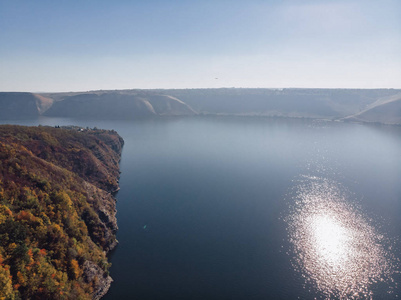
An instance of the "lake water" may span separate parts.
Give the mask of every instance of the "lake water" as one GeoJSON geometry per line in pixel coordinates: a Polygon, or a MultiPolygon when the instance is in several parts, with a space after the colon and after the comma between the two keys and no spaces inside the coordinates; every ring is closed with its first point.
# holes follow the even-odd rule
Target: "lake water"
{"type": "Polygon", "coordinates": [[[120,243],[111,256],[113,284],[105,299],[375,299],[393,299],[401,297],[400,257],[401,251],[401,127],[379,126],[344,123],[286,119],[195,117],[139,120],[134,122],[90,121],[43,118],[36,121],[13,122],[23,124],[63,125],[72,124],[117,130],[125,141],[121,164],[120,191],[117,196],[119,230],[117,236],[120,243]]]}

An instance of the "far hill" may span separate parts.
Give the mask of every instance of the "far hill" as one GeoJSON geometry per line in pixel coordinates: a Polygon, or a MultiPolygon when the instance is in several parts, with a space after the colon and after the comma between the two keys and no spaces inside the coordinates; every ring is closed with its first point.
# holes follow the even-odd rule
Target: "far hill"
{"type": "Polygon", "coordinates": [[[401,95],[401,90],[391,89],[275,89],[222,88],[218,89],[166,89],[144,90],[122,90],[82,92],[33,94],[25,93],[0,93],[0,105],[3,109],[2,119],[43,115],[53,117],[104,119],[121,119],[128,120],[145,117],[175,116],[184,115],[223,115],[310,118],[334,120],[347,120],[393,124],[401,124],[400,113],[397,109],[397,95],[401,95]]]}
{"type": "Polygon", "coordinates": [[[192,115],[197,113],[188,106],[188,105],[177,99],[171,96],[152,94],[142,95],[113,92],[111,93],[87,93],[65,97],[60,101],[57,102],[44,114],[49,116],[56,117],[85,118],[127,119],[132,119],[136,117],[143,117],[161,115],[192,115]]]}
{"type": "Polygon", "coordinates": [[[4,92],[0,94],[0,119],[15,118],[29,118],[36,117],[45,112],[53,103],[53,99],[41,95],[30,93],[4,92]]]}
{"type": "Polygon", "coordinates": [[[358,112],[381,97],[392,95],[398,92],[396,90],[382,89],[373,90],[355,89],[245,89],[225,88],[227,89],[204,89],[182,90],[166,90],[165,92],[178,98],[186,103],[200,113],[208,114],[264,116],[291,117],[320,118],[338,119],[358,112]]]}
{"type": "Polygon", "coordinates": [[[400,93],[387,97],[381,98],[370,105],[365,109],[352,116],[348,116],[345,120],[352,121],[368,122],[372,122],[390,124],[401,124],[401,93],[400,93]]]}

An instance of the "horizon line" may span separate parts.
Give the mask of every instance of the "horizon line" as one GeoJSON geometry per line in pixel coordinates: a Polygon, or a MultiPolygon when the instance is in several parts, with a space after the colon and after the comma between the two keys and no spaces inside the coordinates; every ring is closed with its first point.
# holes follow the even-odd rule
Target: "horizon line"
{"type": "Polygon", "coordinates": [[[193,87],[189,88],[132,88],[110,89],[93,89],[89,90],[51,91],[11,91],[13,90],[0,91],[0,93],[25,93],[42,94],[65,93],[79,93],[98,92],[121,91],[132,91],[136,90],[141,91],[171,90],[207,90],[230,89],[250,89],[257,90],[255,89],[278,90],[294,89],[305,90],[309,89],[322,90],[401,90],[401,87],[382,87],[362,88],[354,87],[350,88],[338,87],[333,88],[333,87],[328,88],[324,87],[193,87]]]}

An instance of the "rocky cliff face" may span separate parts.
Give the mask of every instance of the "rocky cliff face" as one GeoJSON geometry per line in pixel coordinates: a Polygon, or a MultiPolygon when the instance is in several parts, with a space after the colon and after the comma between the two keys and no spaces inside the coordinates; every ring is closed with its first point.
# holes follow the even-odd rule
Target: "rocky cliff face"
{"type": "Polygon", "coordinates": [[[75,127],[67,129],[46,127],[30,127],[3,125],[0,130],[0,273],[4,270],[10,274],[5,277],[0,276],[0,286],[13,287],[8,292],[7,297],[58,299],[62,294],[67,298],[98,299],[106,293],[112,281],[107,272],[108,264],[106,254],[118,244],[115,235],[117,229],[116,210],[116,201],[111,192],[118,190],[119,163],[123,142],[122,138],[114,131],[84,129],[75,127]]]}
{"type": "Polygon", "coordinates": [[[113,280],[109,275],[105,274],[103,270],[96,264],[91,261],[85,261],[84,266],[84,280],[89,283],[93,283],[93,287],[92,298],[93,300],[97,300],[101,298],[106,294],[110,287],[113,280]]]}

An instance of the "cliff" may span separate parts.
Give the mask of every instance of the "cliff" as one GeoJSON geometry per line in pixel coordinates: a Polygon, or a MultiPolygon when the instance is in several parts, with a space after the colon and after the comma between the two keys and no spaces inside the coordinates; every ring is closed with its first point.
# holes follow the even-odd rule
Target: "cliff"
{"type": "Polygon", "coordinates": [[[0,127],[0,287],[0,298],[45,299],[98,299],[106,293],[112,281],[108,273],[107,252],[114,248],[117,243],[115,236],[117,225],[115,216],[116,204],[112,192],[118,189],[119,163],[123,141],[116,132],[103,130],[86,130],[74,127],[69,129],[45,127],[28,127],[5,125],[0,127]]]}

